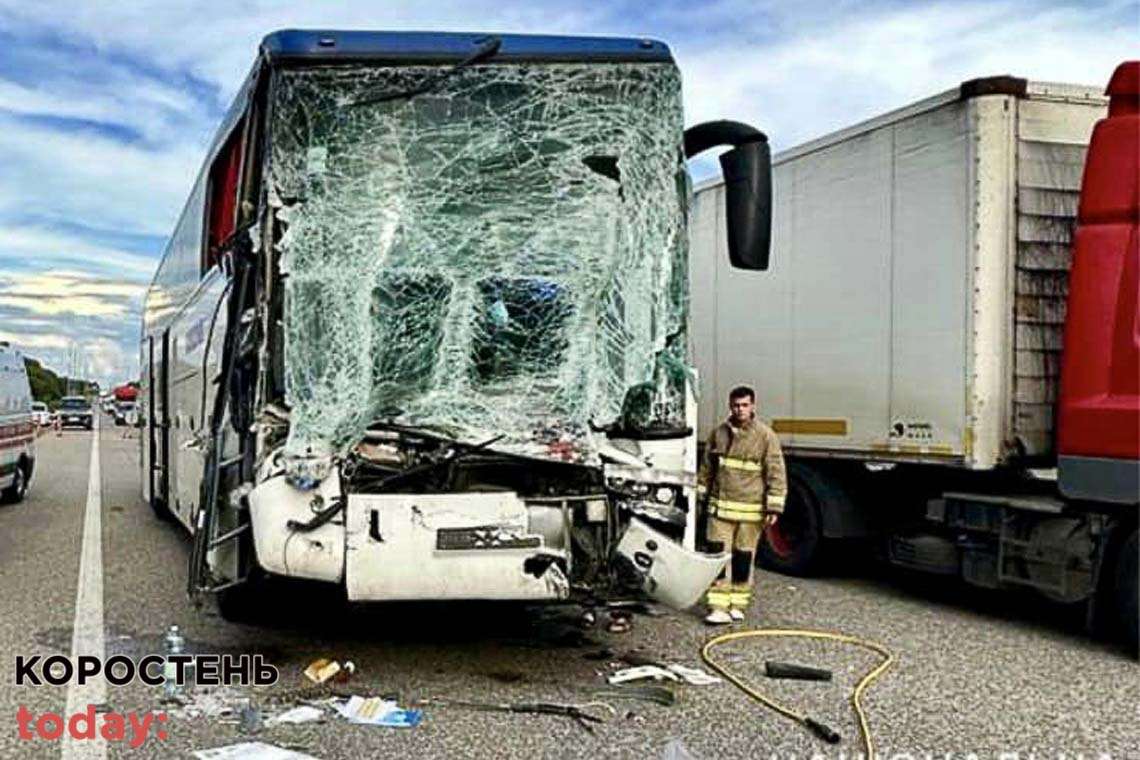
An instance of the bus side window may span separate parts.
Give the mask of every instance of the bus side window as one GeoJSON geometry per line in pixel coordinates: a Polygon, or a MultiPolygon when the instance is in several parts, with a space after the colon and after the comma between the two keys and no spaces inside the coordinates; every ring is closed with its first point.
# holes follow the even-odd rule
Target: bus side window
{"type": "Polygon", "coordinates": [[[207,231],[202,262],[202,274],[206,272],[216,264],[222,245],[233,233],[236,225],[238,189],[240,185],[245,145],[245,129],[243,119],[235,126],[225,144],[214,160],[209,173],[209,193],[207,203],[207,231]]]}

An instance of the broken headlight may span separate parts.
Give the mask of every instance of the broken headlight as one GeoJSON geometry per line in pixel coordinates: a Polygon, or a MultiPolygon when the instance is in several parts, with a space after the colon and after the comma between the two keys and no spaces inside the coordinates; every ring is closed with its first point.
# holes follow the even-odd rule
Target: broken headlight
{"type": "Polygon", "coordinates": [[[610,479],[608,486],[618,507],[628,512],[653,520],[683,527],[687,519],[687,510],[683,508],[684,502],[680,497],[682,491],[676,486],[621,479],[610,479]]]}

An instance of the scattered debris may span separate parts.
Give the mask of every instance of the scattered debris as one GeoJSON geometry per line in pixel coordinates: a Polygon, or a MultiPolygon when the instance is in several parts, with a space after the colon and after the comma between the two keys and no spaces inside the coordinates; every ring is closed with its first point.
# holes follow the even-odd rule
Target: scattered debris
{"type": "Polygon", "coordinates": [[[593,691],[597,695],[651,702],[665,706],[672,706],[676,700],[676,694],[669,687],[657,685],[619,685],[593,691]]]}
{"type": "Polygon", "coordinates": [[[271,717],[265,721],[266,727],[283,724],[299,724],[322,721],[324,717],[324,712],[317,707],[310,705],[301,705],[271,717]]]}
{"type": "Polygon", "coordinates": [[[525,680],[525,674],[520,671],[508,670],[498,670],[485,673],[485,676],[500,683],[507,684],[513,684],[521,682],[525,680]]]}
{"type": "Polygon", "coordinates": [[[355,664],[351,661],[346,661],[343,666],[339,662],[325,658],[321,658],[311,662],[303,672],[306,677],[312,682],[319,685],[334,680],[338,683],[346,682],[355,672],[355,664]]]}
{"type": "Polygon", "coordinates": [[[765,661],[765,676],[774,679],[785,679],[831,681],[833,671],[790,663],[775,661],[765,661]]]}
{"type": "Polygon", "coordinates": [[[699,668],[691,667],[678,664],[671,664],[667,666],[668,670],[680,676],[687,683],[691,685],[698,686],[710,685],[720,683],[721,679],[699,668]]]}
{"type": "Polygon", "coordinates": [[[240,713],[241,727],[242,732],[249,734],[257,733],[262,729],[264,724],[260,710],[247,700],[246,704],[242,708],[240,713]]]}
{"type": "Polygon", "coordinates": [[[185,698],[180,701],[180,707],[169,712],[179,718],[229,718],[236,719],[243,708],[250,701],[246,697],[231,687],[208,688],[197,689],[191,698],[185,698]]]}
{"type": "Polygon", "coordinates": [[[621,684],[646,679],[661,680],[682,681],[691,685],[701,686],[719,683],[721,679],[700,669],[677,664],[667,665],[643,665],[617,671],[609,676],[608,683],[613,684],[621,684]]]}
{"type": "Polygon", "coordinates": [[[611,660],[615,657],[615,653],[611,649],[606,648],[590,652],[582,654],[583,659],[594,661],[606,661],[611,660]]]}
{"type": "Polygon", "coordinates": [[[607,680],[611,684],[621,684],[644,679],[682,681],[679,676],[671,671],[655,665],[647,665],[623,669],[611,674],[607,680]]]}
{"type": "Polygon", "coordinates": [[[617,634],[628,633],[632,628],[632,620],[627,612],[615,610],[610,612],[610,621],[607,627],[607,632],[617,634]]]}
{"type": "Polygon", "coordinates": [[[351,696],[347,702],[336,704],[336,709],[340,715],[353,723],[388,727],[409,728],[417,726],[422,721],[422,712],[414,709],[405,710],[400,708],[396,702],[377,697],[351,696]]]}
{"type": "Polygon", "coordinates": [[[605,603],[608,610],[625,610],[631,613],[635,613],[645,615],[649,617],[662,617],[666,614],[654,606],[642,600],[611,600],[605,603]]]}
{"type": "Polygon", "coordinates": [[[540,702],[534,703],[495,703],[442,699],[423,699],[419,704],[449,707],[460,707],[485,711],[527,714],[557,715],[574,719],[581,727],[591,733],[595,732],[593,724],[605,722],[604,719],[588,711],[588,708],[600,708],[609,712],[612,717],[616,717],[617,711],[613,706],[603,702],[593,702],[582,704],[567,704],[540,702]]]}
{"type": "Polygon", "coordinates": [[[638,652],[630,650],[623,654],[620,658],[623,661],[632,666],[655,666],[663,668],[667,667],[667,663],[658,659],[649,657],[638,652]]]}
{"type": "Polygon", "coordinates": [[[183,686],[178,680],[178,671],[176,665],[169,660],[172,655],[182,655],[185,651],[185,640],[177,625],[171,625],[164,639],[164,647],[167,658],[163,667],[164,689],[164,701],[178,701],[186,695],[183,686]]]}
{"type": "Polygon", "coordinates": [[[199,760],[317,760],[313,756],[280,747],[259,742],[247,742],[210,749],[196,751],[192,754],[199,760]]]}
{"type": "Polygon", "coordinates": [[[680,740],[675,739],[671,739],[666,745],[661,756],[661,760],[698,760],[697,756],[692,753],[680,740]]]}
{"type": "Polygon", "coordinates": [[[581,615],[579,619],[579,625],[584,628],[590,628],[595,625],[597,620],[596,613],[592,610],[586,610],[581,615]]]}

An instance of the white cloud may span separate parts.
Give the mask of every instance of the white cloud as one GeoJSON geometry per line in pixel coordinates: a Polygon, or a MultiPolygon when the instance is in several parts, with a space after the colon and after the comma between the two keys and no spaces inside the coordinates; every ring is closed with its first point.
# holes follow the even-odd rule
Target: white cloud
{"type": "Polygon", "coordinates": [[[80,354],[85,377],[96,379],[102,387],[108,387],[137,377],[137,359],[133,354],[128,352],[125,346],[119,342],[108,338],[96,338],[83,345],[80,354]]]}
{"type": "Polygon", "coordinates": [[[0,341],[7,342],[19,349],[24,353],[35,353],[35,349],[47,348],[52,349],[66,349],[69,345],[69,341],[64,336],[56,334],[32,334],[21,332],[11,332],[0,330],[0,341]]]}
{"type": "Polygon", "coordinates": [[[31,227],[5,226],[0,228],[0,275],[4,275],[6,267],[33,262],[37,262],[47,270],[44,275],[51,274],[51,267],[64,263],[69,266],[82,266],[86,269],[102,272],[113,272],[123,278],[138,281],[149,280],[155,271],[159,258],[157,254],[151,257],[93,243],[77,235],[58,231],[31,227]]]}
{"type": "Polygon", "coordinates": [[[0,339],[9,340],[26,354],[41,360],[59,371],[74,367],[86,377],[98,380],[102,384],[120,382],[138,374],[132,335],[137,334],[144,284],[127,279],[94,277],[81,272],[62,270],[31,274],[0,273],[0,339]]]}
{"type": "Polygon", "coordinates": [[[169,234],[202,159],[200,146],[177,142],[160,149],[127,144],[93,132],[84,134],[46,129],[0,116],[0,155],[7,157],[0,170],[5,192],[0,195],[0,216],[14,218],[33,213],[68,223],[129,233],[160,235],[169,234]]]}
{"type": "Polygon", "coordinates": [[[41,296],[63,298],[78,296],[140,297],[145,291],[146,285],[138,282],[97,279],[85,274],[63,270],[52,270],[45,273],[15,277],[0,275],[0,295],[25,296],[41,296]]]}
{"type": "Polygon", "coordinates": [[[0,280],[5,335],[61,362],[70,337],[81,343],[91,371],[116,381],[135,367],[133,339],[107,337],[107,329],[130,334],[137,321],[138,283],[148,281],[158,258],[98,243],[79,235],[27,224],[31,218],[88,228],[166,237],[182,207],[220,114],[250,67],[260,38],[276,28],[442,29],[647,36],[666,40],[675,52],[684,77],[687,123],[723,117],[750,122],[766,131],[777,148],[787,147],[978,77],[1007,73],[1032,79],[1104,84],[1115,63],[1134,55],[1138,24],[1136,0],[1118,0],[1097,6],[1029,1],[899,3],[807,0],[793,4],[771,0],[725,0],[602,5],[504,0],[489,8],[454,0],[415,4],[340,0],[302,6],[268,0],[183,2],[124,0],[115,3],[0,0],[0,26],[36,65],[0,78],[0,274],[38,262],[42,279],[0,280]],[[51,127],[59,118],[111,126],[112,130],[51,127]],[[75,315],[85,314],[89,323],[76,325],[75,315]]]}
{"type": "Polygon", "coordinates": [[[811,28],[798,29],[776,42],[732,50],[688,44],[683,40],[674,45],[686,80],[688,122],[719,118],[742,118],[766,130],[775,146],[786,148],[977,77],[1006,74],[1037,80],[1104,85],[1116,64],[1135,54],[1136,28],[1123,28],[1115,20],[1120,6],[1092,9],[1035,4],[970,2],[921,5],[874,13],[840,14],[811,28]]]}

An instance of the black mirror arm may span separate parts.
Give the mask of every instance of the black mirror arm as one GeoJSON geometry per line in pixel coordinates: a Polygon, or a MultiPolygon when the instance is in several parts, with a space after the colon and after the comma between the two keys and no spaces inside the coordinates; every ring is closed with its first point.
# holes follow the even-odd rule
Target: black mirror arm
{"type": "Polygon", "coordinates": [[[710,148],[720,146],[739,147],[750,142],[768,142],[764,133],[746,124],[728,120],[721,120],[698,124],[685,130],[683,138],[685,159],[690,159],[710,148]]]}

